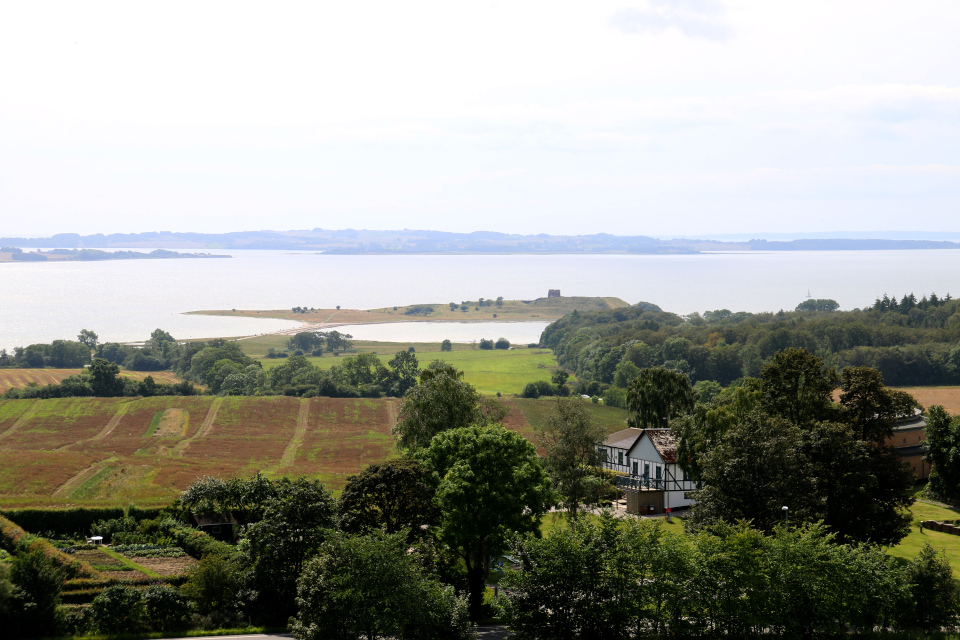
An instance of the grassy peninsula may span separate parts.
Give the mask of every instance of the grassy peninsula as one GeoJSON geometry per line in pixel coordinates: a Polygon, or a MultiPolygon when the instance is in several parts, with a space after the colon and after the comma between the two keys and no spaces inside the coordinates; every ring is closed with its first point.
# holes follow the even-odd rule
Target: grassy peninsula
{"type": "Polygon", "coordinates": [[[201,315],[286,319],[312,324],[354,324],[421,321],[450,322],[529,321],[554,320],[574,311],[601,311],[630,307],[628,303],[617,297],[589,297],[565,296],[561,297],[545,297],[529,300],[482,299],[440,303],[428,303],[363,310],[357,309],[319,309],[303,307],[272,310],[200,310],[189,313],[201,315]]]}

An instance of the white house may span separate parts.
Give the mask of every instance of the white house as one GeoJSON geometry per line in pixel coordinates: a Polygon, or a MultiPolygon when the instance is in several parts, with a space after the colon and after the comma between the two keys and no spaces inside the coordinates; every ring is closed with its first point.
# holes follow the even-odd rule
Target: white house
{"type": "Polygon", "coordinates": [[[662,513],[665,508],[673,509],[690,506],[693,502],[688,493],[697,489],[693,480],[688,480],[686,473],[678,463],[675,439],[670,429],[643,429],[629,428],[613,434],[606,439],[600,450],[603,467],[626,474],[618,478],[617,484],[626,494],[628,511],[640,513],[662,513]]]}

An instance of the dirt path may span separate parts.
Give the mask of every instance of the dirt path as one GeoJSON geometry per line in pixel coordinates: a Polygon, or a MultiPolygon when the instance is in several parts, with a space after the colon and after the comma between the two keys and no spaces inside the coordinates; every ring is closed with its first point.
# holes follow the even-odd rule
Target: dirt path
{"type": "Polygon", "coordinates": [[[300,403],[296,429],[279,462],[278,469],[291,466],[294,464],[297,451],[306,433],[308,427],[309,409],[309,399],[303,398],[300,403]]]}
{"type": "Polygon", "coordinates": [[[397,401],[388,401],[386,404],[386,408],[388,416],[389,425],[392,430],[397,421],[397,401]]]}
{"type": "Polygon", "coordinates": [[[182,457],[184,452],[193,440],[206,436],[211,429],[216,418],[218,412],[223,402],[223,397],[218,397],[213,401],[203,422],[195,435],[177,444],[173,451],[174,455],[182,457]]]}
{"type": "Polygon", "coordinates": [[[13,434],[34,414],[39,405],[40,400],[35,400],[33,404],[28,407],[27,409],[14,424],[0,435],[0,440],[1,440],[13,434]]]}

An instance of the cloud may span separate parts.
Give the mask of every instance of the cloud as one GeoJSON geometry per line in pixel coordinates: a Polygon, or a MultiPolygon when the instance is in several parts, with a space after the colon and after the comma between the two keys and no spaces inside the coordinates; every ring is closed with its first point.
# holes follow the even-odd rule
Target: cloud
{"type": "Polygon", "coordinates": [[[646,8],[625,8],[618,11],[611,17],[610,24],[625,34],[660,34],[674,28],[687,37],[717,41],[725,40],[732,36],[733,30],[725,21],[725,13],[723,5],[716,0],[649,0],[646,8]]]}

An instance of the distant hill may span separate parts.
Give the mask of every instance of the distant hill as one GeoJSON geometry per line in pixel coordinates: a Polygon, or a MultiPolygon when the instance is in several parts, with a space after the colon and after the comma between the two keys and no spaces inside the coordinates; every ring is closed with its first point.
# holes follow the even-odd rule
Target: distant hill
{"type": "Polygon", "coordinates": [[[326,230],[317,228],[309,230],[274,231],[269,230],[222,233],[218,234],[164,231],[129,234],[102,234],[84,235],[65,233],[43,238],[0,238],[0,245],[25,248],[35,247],[80,249],[129,248],[241,249],[312,251],[336,254],[503,254],[515,253],[573,254],[619,253],[624,254],[690,254],[708,251],[761,251],[958,249],[960,243],[943,240],[928,240],[817,238],[776,241],[761,240],[725,241],[706,239],[659,239],[647,236],[621,236],[603,233],[576,236],[543,234],[527,235],[482,231],[463,233],[423,230],[326,230]]]}

